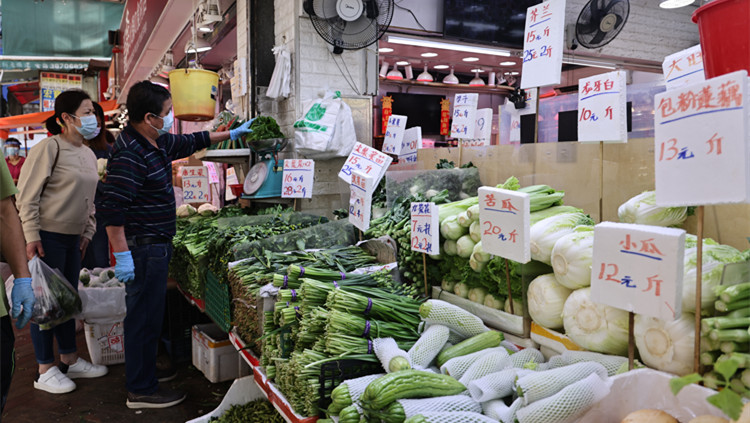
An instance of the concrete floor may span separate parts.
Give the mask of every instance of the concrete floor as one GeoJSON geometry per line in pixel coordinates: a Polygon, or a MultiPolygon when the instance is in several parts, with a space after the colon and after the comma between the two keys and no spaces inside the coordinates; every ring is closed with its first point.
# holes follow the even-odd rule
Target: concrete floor
{"type": "MultiPolygon", "coordinates": [[[[126,407],[125,370],[124,364],[113,365],[109,367],[109,375],[95,379],[76,379],[77,389],[69,394],[56,395],[34,389],[33,384],[37,368],[28,328],[16,331],[16,370],[12,382],[8,399],[0,420],[7,423],[56,422],[97,422],[130,423],[134,421],[143,422],[183,422],[206,414],[218,406],[232,381],[212,384],[189,362],[177,363],[178,373],[177,379],[167,383],[171,388],[186,391],[188,395],[186,400],[181,404],[170,408],[158,410],[131,410],[126,407]]],[[[85,359],[89,359],[84,334],[81,330],[77,336],[78,353],[85,359]]]]}

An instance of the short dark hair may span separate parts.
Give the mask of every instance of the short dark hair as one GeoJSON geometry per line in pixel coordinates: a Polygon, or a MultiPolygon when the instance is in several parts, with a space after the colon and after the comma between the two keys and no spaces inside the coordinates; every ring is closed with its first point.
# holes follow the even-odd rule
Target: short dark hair
{"type": "Polygon", "coordinates": [[[59,123],[62,122],[62,113],[67,113],[71,115],[75,115],[76,110],[80,107],[81,103],[86,100],[91,100],[89,95],[81,89],[72,89],[60,93],[55,99],[55,108],[54,115],[49,118],[45,123],[47,130],[54,135],[60,134],[62,130],[59,123]]]}
{"type": "Polygon", "coordinates": [[[20,142],[18,139],[11,137],[5,141],[5,145],[14,144],[18,146],[20,146],[20,142]]]}
{"type": "Polygon", "coordinates": [[[164,102],[171,97],[169,92],[166,88],[148,81],[142,81],[133,85],[129,90],[126,105],[130,122],[142,122],[147,114],[151,113],[157,116],[160,116],[164,102]]]}

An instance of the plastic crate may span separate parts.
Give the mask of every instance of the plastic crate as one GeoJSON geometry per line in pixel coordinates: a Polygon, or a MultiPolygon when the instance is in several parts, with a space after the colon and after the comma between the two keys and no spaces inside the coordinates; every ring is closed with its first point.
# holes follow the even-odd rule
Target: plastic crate
{"type": "Polygon", "coordinates": [[[228,332],[231,328],[231,296],[229,284],[221,281],[209,269],[206,273],[206,293],[205,297],[206,303],[206,313],[224,332],[228,332]]]}
{"type": "Polygon", "coordinates": [[[92,323],[84,322],[84,328],[86,343],[92,363],[99,365],[108,365],[125,363],[124,346],[124,334],[123,321],[118,322],[104,323],[92,323]]]}
{"type": "Polygon", "coordinates": [[[321,365],[319,380],[319,400],[318,404],[320,417],[325,417],[325,411],[331,403],[331,393],[335,387],[346,380],[379,373],[383,373],[382,365],[378,362],[374,362],[350,359],[343,359],[325,363],[321,365]]]}
{"type": "Polygon", "coordinates": [[[192,329],[192,364],[201,371],[210,382],[216,383],[248,375],[250,371],[248,366],[239,356],[230,341],[227,333],[223,332],[216,324],[210,323],[209,324],[195,325],[192,329]]]}

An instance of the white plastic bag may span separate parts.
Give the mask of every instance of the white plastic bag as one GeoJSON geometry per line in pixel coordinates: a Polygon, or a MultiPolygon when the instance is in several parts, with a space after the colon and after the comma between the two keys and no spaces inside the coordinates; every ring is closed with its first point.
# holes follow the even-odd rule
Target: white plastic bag
{"type": "Polygon", "coordinates": [[[290,93],[291,69],[291,59],[289,49],[285,44],[281,46],[277,46],[272,49],[275,56],[276,63],[266,94],[267,97],[275,99],[288,97],[290,93]]]}
{"type": "Polygon", "coordinates": [[[78,291],[81,300],[82,310],[80,317],[90,323],[107,323],[123,321],[126,314],[126,306],[125,297],[126,295],[125,286],[92,288],[85,287],[80,283],[78,291]]]}
{"type": "Polygon", "coordinates": [[[295,148],[297,153],[311,159],[323,160],[338,157],[347,157],[356,143],[356,137],[351,110],[340,98],[340,93],[334,93],[329,91],[321,98],[306,102],[303,106],[305,112],[302,118],[294,123],[295,133],[295,148]]]}

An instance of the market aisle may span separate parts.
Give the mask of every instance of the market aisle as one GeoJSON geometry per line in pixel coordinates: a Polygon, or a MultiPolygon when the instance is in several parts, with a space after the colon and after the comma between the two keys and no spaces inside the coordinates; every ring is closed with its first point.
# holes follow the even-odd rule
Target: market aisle
{"type": "MultiPolygon", "coordinates": [[[[110,366],[108,375],[95,379],[76,379],[77,389],[72,393],[61,395],[54,395],[34,389],[32,384],[36,374],[36,364],[28,328],[16,331],[16,369],[6,406],[2,415],[2,422],[10,423],[53,422],[130,422],[135,418],[140,422],[184,422],[207,413],[217,407],[233,381],[212,384],[196,369],[189,362],[178,364],[178,377],[167,384],[174,389],[185,390],[188,394],[186,401],[176,407],[160,410],[131,410],[126,407],[125,372],[124,364],[110,366]]],[[[78,352],[86,359],[90,359],[83,332],[77,332],[78,352]]]]}

